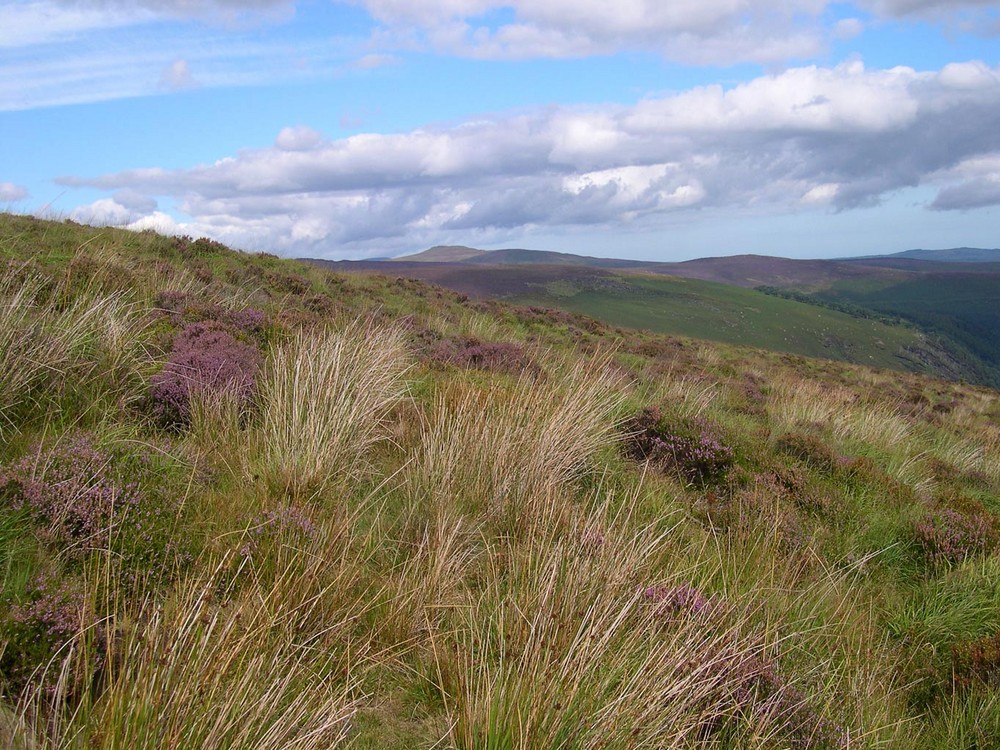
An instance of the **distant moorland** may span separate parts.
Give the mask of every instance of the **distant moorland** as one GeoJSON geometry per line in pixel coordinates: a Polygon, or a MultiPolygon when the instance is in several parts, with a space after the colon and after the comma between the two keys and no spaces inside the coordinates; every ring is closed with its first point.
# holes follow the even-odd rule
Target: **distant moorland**
{"type": "Polygon", "coordinates": [[[343,271],[373,271],[429,281],[480,298],[502,299],[519,304],[554,307],[588,315],[616,325],[917,372],[1000,387],[1000,249],[911,250],[893,255],[841,260],[797,260],[749,255],[709,258],[678,263],[627,261],[521,249],[484,251],[463,247],[439,247],[389,262],[344,262],[330,266],[343,271]]]}

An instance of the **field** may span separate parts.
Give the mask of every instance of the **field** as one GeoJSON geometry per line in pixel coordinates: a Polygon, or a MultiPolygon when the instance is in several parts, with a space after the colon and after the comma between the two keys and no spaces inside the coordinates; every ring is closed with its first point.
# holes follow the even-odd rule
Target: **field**
{"type": "MultiPolygon", "coordinates": [[[[458,750],[649,748],[966,749],[1000,747],[1000,395],[995,390],[866,366],[620,328],[574,312],[479,299],[405,278],[337,272],[264,254],[244,255],[214,243],[0,214],[0,746],[23,749],[216,748],[451,748],[458,750]]],[[[681,298],[684,282],[636,277],[628,294],[681,298]]],[[[563,279],[544,293],[570,300],[585,292],[563,279]]]]}

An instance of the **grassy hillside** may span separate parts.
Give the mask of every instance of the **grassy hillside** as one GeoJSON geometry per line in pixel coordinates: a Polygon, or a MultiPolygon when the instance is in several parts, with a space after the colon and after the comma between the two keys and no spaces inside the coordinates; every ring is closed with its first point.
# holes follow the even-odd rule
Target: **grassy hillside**
{"type": "Polygon", "coordinates": [[[865,319],[737,287],[689,279],[635,275],[612,280],[553,281],[538,284],[537,290],[509,297],[515,303],[553,306],[599,318],[615,325],[735,344],[745,344],[781,352],[834,359],[896,369],[949,371],[950,358],[914,329],[865,319]]]}
{"type": "MultiPolygon", "coordinates": [[[[819,357],[978,382],[989,376],[988,368],[972,353],[944,338],[928,338],[917,327],[876,315],[863,316],[811,304],[814,298],[787,299],[732,285],[654,274],[628,273],[576,264],[553,266],[532,263],[482,267],[475,263],[381,263],[357,262],[313,263],[341,270],[395,274],[427,280],[478,298],[502,299],[516,304],[557,308],[597,318],[611,325],[756,347],[805,356],[819,357]]],[[[873,277],[866,274],[861,277],[870,285],[888,285],[900,277],[893,271],[873,277]]]]}
{"type": "Polygon", "coordinates": [[[923,377],[622,329],[570,312],[477,301],[420,282],[330,271],[265,255],[242,255],[214,243],[0,215],[0,678],[0,746],[19,748],[567,748],[986,748],[1000,745],[1000,393],[923,377]]]}
{"type": "MultiPolygon", "coordinates": [[[[936,331],[959,343],[991,368],[1000,369],[1000,273],[928,273],[902,283],[878,286],[874,288],[845,283],[835,284],[816,295],[821,299],[845,301],[881,312],[898,315],[919,324],[927,330],[936,331]]],[[[996,377],[993,384],[1000,385],[1000,377],[996,377]]]]}

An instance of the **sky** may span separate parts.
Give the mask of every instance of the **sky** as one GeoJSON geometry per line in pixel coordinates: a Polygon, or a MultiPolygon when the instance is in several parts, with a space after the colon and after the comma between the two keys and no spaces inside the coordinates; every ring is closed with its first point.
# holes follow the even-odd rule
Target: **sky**
{"type": "Polygon", "coordinates": [[[812,258],[895,252],[913,248],[1000,247],[1000,2],[949,0],[787,0],[437,0],[0,0],[0,210],[217,239],[237,248],[294,257],[353,258],[399,256],[444,243],[486,248],[517,247],[661,261],[746,253],[812,258]]]}

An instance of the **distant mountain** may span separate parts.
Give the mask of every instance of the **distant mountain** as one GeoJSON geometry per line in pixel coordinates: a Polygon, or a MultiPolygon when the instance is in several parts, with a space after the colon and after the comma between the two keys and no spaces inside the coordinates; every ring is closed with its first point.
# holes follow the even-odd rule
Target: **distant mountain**
{"type": "Polygon", "coordinates": [[[465,246],[435,246],[427,250],[413,255],[392,258],[393,262],[424,262],[429,263],[452,262],[463,262],[487,254],[487,251],[477,249],[465,246]]]}
{"type": "Polygon", "coordinates": [[[849,261],[858,261],[899,258],[949,263],[1000,263],[1000,249],[988,249],[963,247],[957,248],[932,250],[928,249],[913,249],[892,254],[878,255],[841,259],[849,261]]]}
{"type": "Polygon", "coordinates": [[[801,260],[749,254],[666,263],[592,257],[558,252],[514,248],[488,251],[460,246],[439,247],[391,261],[315,262],[343,271],[375,272],[425,280],[477,298],[504,299],[522,304],[560,308],[602,319],[612,324],[763,347],[775,350],[922,371],[1000,387],[1000,251],[963,248],[936,251],[918,250],[882,256],[833,260],[801,260]]]}

